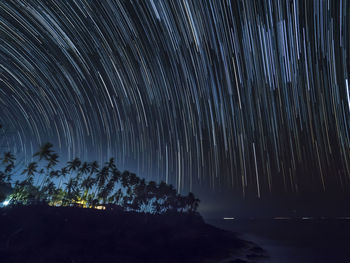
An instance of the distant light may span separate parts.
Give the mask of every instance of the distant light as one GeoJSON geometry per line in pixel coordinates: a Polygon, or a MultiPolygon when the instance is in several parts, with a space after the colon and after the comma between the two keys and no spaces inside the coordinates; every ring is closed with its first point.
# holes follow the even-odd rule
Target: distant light
{"type": "Polygon", "coordinates": [[[350,217],[337,217],[337,219],[346,220],[350,220],[350,217]]]}
{"type": "Polygon", "coordinates": [[[232,217],[225,217],[222,219],[227,220],[234,220],[236,218],[232,217]]]}
{"type": "Polygon", "coordinates": [[[9,205],[10,201],[9,200],[5,200],[2,204],[4,205],[2,206],[6,206],[9,205]]]}
{"type": "Polygon", "coordinates": [[[95,206],[94,208],[100,210],[106,210],[106,207],[102,205],[97,205],[99,206],[95,206]]]}
{"type": "Polygon", "coordinates": [[[275,217],[272,219],[277,220],[289,220],[292,218],[288,217],[275,217]]]}
{"type": "Polygon", "coordinates": [[[309,217],[302,217],[302,220],[311,220],[313,218],[309,217]]]}

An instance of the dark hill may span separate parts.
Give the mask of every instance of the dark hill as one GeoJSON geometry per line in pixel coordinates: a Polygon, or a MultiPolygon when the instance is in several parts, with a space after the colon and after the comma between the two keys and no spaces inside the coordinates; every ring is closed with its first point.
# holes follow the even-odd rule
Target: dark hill
{"type": "Polygon", "coordinates": [[[0,209],[0,254],[1,262],[12,263],[27,263],[32,262],[41,263],[85,263],[92,262],[96,263],[131,262],[207,262],[211,259],[215,260],[229,257],[233,253],[239,253],[250,244],[237,238],[232,233],[218,229],[205,223],[199,215],[179,214],[180,213],[171,214],[155,215],[131,212],[105,211],[72,207],[51,207],[43,205],[25,206],[8,207],[0,209]]]}

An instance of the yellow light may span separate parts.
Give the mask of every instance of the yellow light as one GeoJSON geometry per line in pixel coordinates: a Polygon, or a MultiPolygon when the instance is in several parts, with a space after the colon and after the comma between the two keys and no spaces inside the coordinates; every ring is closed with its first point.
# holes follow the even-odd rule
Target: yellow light
{"type": "Polygon", "coordinates": [[[100,210],[104,210],[107,208],[104,206],[100,205],[93,208],[100,210]]]}

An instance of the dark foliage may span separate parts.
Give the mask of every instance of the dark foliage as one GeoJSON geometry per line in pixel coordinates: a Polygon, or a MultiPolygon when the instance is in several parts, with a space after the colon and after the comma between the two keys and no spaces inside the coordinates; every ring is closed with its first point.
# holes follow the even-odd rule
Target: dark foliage
{"type": "Polygon", "coordinates": [[[6,198],[12,204],[21,204],[46,203],[52,206],[79,206],[87,208],[93,208],[104,209],[114,207],[122,208],[127,211],[133,211],[155,213],[164,213],[168,211],[181,212],[196,213],[200,201],[191,192],[187,196],[183,196],[177,193],[174,187],[163,182],[157,183],[153,181],[147,182],[129,171],[120,172],[116,167],[114,158],[112,158],[101,167],[97,162],[82,162],[79,158],[75,158],[64,167],[56,168],[59,166],[58,155],[53,151],[51,143],[46,143],[40,147],[39,151],[32,156],[38,160],[30,163],[24,168],[21,174],[23,180],[12,182],[12,173],[15,166],[15,156],[9,152],[6,152],[1,160],[3,171],[0,171],[0,202],[6,198]]]}

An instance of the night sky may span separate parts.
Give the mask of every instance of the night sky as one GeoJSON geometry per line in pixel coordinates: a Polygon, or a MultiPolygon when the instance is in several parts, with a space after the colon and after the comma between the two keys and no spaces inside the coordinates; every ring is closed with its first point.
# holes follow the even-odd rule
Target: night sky
{"type": "Polygon", "coordinates": [[[300,193],[347,192],[350,184],[350,25],[350,2],[346,0],[267,0],[263,1],[237,0],[111,1],[74,0],[68,1],[0,0],[0,122],[7,130],[2,136],[2,148],[13,150],[22,164],[31,160],[31,155],[46,141],[52,142],[62,161],[76,157],[86,160],[104,161],[113,155],[120,169],[128,169],[150,180],[163,180],[172,184],[182,192],[199,189],[226,190],[241,196],[265,197],[277,192],[295,196],[300,193]]]}

